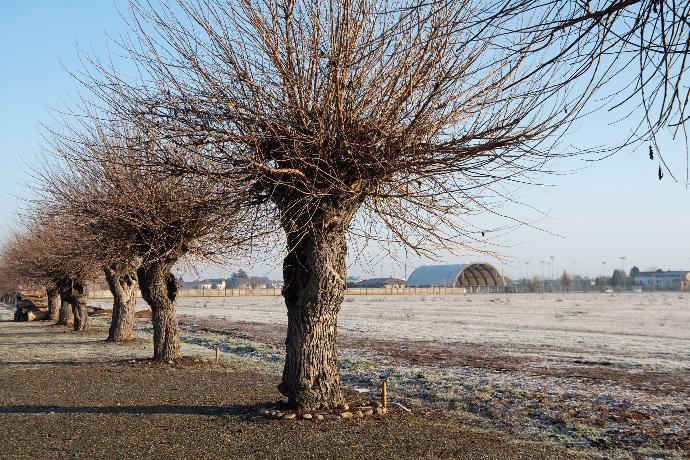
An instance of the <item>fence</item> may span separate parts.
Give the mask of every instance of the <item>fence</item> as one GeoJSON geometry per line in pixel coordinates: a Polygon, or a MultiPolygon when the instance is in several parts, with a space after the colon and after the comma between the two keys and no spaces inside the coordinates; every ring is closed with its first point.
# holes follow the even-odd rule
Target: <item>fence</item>
{"type": "MultiPolygon", "coordinates": [[[[348,288],[345,294],[349,296],[364,295],[397,295],[401,296],[410,295],[456,295],[470,293],[498,293],[506,291],[503,286],[470,286],[466,287],[447,287],[393,288],[348,288]]],[[[281,288],[261,288],[259,289],[180,289],[178,292],[178,297],[239,297],[270,296],[277,297],[281,296],[281,288]]],[[[88,298],[97,299],[112,298],[112,293],[108,290],[91,290],[88,298]]]]}

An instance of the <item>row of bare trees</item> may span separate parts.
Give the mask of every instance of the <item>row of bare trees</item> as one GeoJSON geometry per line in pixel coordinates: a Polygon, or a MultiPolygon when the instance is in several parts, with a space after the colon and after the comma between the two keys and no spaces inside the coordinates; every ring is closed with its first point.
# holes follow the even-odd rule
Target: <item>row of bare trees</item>
{"type": "Polygon", "coordinates": [[[21,279],[59,292],[75,308],[75,328],[85,322],[80,309],[86,286],[98,268],[104,270],[115,299],[110,340],[131,338],[134,293],[138,287],[153,313],[155,359],[168,360],[179,358],[179,334],[175,317],[176,282],[170,271],[182,257],[217,258],[265,243],[282,232],[286,245],[283,270],[288,321],[285,365],[279,389],[297,409],[334,408],[344,403],[337,365],[337,316],[344,298],[348,238],[357,237],[432,255],[438,247],[483,250],[484,229],[472,227],[470,217],[508,198],[510,184],[530,183],[552,158],[570,155],[557,141],[578,118],[599,107],[628,109],[632,94],[644,109],[634,135],[624,136],[618,146],[641,140],[653,142],[657,133],[668,128],[684,133],[688,92],[685,71],[688,52],[688,6],[656,0],[570,1],[537,0],[454,1],[354,0],[192,0],[155,4],[131,1],[131,36],[118,45],[136,68],[136,79],[95,58],[79,76],[88,91],[81,108],[54,133],[51,149],[60,161],[41,170],[42,195],[25,230],[4,245],[3,268],[21,279]],[[622,72],[634,82],[620,93],[606,83],[622,72]]]}

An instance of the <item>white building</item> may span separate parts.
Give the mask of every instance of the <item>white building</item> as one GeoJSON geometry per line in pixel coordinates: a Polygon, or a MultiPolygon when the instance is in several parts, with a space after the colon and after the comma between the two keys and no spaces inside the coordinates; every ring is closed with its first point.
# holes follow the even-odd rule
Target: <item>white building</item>
{"type": "Polygon", "coordinates": [[[641,287],[645,290],[668,290],[685,291],[690,290],[690,272],[686,271],[666,271],[658,270],[649,272],[635,272],[631,273],[632,277],[632,285],[641,287]]]}

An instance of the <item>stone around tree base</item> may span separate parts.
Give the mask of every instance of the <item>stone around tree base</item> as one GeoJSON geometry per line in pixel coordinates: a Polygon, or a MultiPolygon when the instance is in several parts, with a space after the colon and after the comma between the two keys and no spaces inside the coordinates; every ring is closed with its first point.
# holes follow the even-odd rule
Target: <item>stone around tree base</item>
{"type": "Polygon", "coordinates": [[[349,419],[354,418],[361,419],[375,415],[380,416],[387,414],[387,408],[379,407],[373,409],[369,406],[357,407],[357,410],[353,412],[348,410],[342,411],[336,414],[331,413],[329,414],[315,414],[309,413],[299,414],[292,412],[284,412],[276,410],[271,410],[263,409],[259,411],[259,414],[267,418],[287,420],[293,420],[298,418],[304,420],[311,420],[320,421],[325,419],[329,420],[344,419],[349,419]]]}

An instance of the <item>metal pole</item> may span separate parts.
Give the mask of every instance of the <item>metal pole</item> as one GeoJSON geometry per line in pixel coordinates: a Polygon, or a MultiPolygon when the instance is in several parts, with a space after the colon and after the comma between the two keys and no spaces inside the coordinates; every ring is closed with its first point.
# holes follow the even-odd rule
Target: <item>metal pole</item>
{"type": "Polygon", "coordinates": [[[541,292],[544,293],[544,264],[547,262],[543,260],[541,262],[540,260],[541,266],[541,292]]]}

